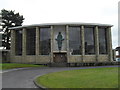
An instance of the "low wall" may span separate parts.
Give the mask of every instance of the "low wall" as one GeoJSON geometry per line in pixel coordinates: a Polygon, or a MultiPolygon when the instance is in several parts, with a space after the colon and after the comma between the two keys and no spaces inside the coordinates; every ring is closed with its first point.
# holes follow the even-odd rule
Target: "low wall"
{"type": "Polygon", "coordinates": [[[1,54],[0,58],[0,62],[3,63],[10,62],[10,50],[0,50],[0,56],[1,54]]]}
{"type": "MultiPolygon", "coordinates": [[[[51,57],[50,55],[28,55],[24,56],[11,56],[11,62],[16,63],[23,63],[38,64],[45,64],[50,63],[51,57]]],[[[72,55],[67,58],[69,58],[67,62],[68,63],[93,63],[97,61],[98,62],[104,62],[108,62],[109,60],[109,59],[108,55],[99,55],[98,57],[98,61],[97,60],[96,57],[97,59],[96,55],[86,55],[82,57],[81,55],[72,55]]]]}
{"type": "Polygon", "coordinates": [[[71,55],[73,56],[69,56],[69,60],[68,63],[78,63],[82,62],[82,56],[78,55],[71,55]]]}
{"type": "Polygon", "coordinates": [[[50,62],[50,56],[48,55],[37,55],[39,56],[33,55],[28,55],[24,56],[11,56],[11,61],[9,62],[16,63],[22,63],[35,64],[45,64],[50,62]]]}
{"type": "Polygon", "coordinates": [[[96,62],[96,55],[86,55],[84,56],[83,57],[83,62],[87,63],[88,62],[96,62]]]}
{"type": "Polygon", "coordinates": [[[48,55],[40,55],[36,57],[36,63],[39,64],[45,64],[50,62],[50,58],[52,58],[48,55]]]}
{"type": "MultiPolygon", "coordinates": [[[[96,55],[86,55],[82,57],[81,55],[71,55],[73,56],[69,56],[69,60],[68,63],[81,63],[81,62],[85,63],[96,62],[97,60],[97,59],[96,55]]],[[[98,58],[98,62],[105,62],[109,61],[108,55],[99,55],[98,58]]]]}
{"type": "Polygon", "coordinates": [[[101,62],[108,62],[109,60],[109,59],[108,55],[99,55],[98,57],[98,61],[101,62]]]}

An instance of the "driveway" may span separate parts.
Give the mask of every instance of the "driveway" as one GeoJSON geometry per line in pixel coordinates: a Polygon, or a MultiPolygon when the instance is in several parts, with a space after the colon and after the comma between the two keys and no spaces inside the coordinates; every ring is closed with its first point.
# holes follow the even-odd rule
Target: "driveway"
{"type": "Polygon", "coordinates": [[[4,71],[4,73],[2,73],[2,88],[38,88],[34,85],[33,81],[35,78],[35,77],[49,73],[54,72],[69,70],[79,69],[94,68],[110,67],[119,67],[117,66],[98,66],[96,67],[44,67],[34,68],[30,68],[15,70],[11,70],[7,72],[8,71],[4,71]]]}

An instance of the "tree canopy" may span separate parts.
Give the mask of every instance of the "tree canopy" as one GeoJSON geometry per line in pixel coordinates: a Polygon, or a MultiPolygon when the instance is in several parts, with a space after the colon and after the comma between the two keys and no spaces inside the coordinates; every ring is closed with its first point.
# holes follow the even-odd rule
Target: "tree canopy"
{"type": "Polygon", "coordinates": [[[6,49],[10,49],[10,43],[11,37],[10,39],[11,35],[9,28],[11,27],[20,26],[21,26],[23,22],[24,19],[22,14],[21,16],[19,13],[15,13],[15,11],[10,10],[6,10],[5,9],[1,10],[1,13],[0,13],[2,17],[2,29],[3,33],[2,38],[2,46],[6,48],[6,49]]]}

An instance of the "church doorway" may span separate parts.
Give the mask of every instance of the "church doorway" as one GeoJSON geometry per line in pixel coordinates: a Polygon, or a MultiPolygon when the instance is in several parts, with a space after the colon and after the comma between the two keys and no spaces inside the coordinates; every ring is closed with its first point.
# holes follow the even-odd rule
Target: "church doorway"
{"type": "Polygon", "coordinates": [[[56,63],[66,63],[67,61],[67,54],[65,53],[54,53],[53,56],[53,61],[56,63]]]}

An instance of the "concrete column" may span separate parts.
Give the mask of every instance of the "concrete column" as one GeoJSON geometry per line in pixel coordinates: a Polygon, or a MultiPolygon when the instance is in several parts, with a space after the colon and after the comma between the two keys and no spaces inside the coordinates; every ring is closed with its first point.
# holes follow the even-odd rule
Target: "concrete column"
{"type": "Polygon", "coordinates": [[[39,27],[36,27],[36,56],[40,55],[39,54],[39,36],[40,38],[39,31],[39,27]]]}
{"type": "Polygon", "coordinates": [[[41,31],[39,26],[39,55],[41,55],[41,51],[40,47],[41,43],[40,41],[41,35],[40,36],[41,31]]]}
{"type": "Polygon", "coordinates": [[[99,51],[99,43],[98,30],[98,26],[95,27],[95,33],[94,31],[95,37],[95,51],[96,57],[96,61],[98,61],[99,51]]]}
{"type": "Polygon", "coordinates": [[[22,33],[23,33],[22,38],[22,55],[23,57],[26,56],[26,30],[27,29],[23,28],[22,33]]]}
{"type": "Polygon", "coordinates": [[[112,50],[113,56],[113,61],[117,60],[116,59],[116,50],[114,49],[112,50]]]}
{"type": "Polygon", "coordinates": [[[51,58],[50,63],[54,62],[53,61],[53,39],[54,37],[53,26],[49,27],[51,28],[51,58]]]}
{"type": "Polygon", "coordinates": [[[84,33],[84,26],[81,26],[81,47],[82,53],[81,51],[82,55],[82,61],[83,63],[85,52],[85,46],[84,33]]]}
{"type": "Polygon", "coordinates": [[[113,61],[112,48],[112,42],[111,31],[111,27],[108,27],[107,30],[107,48],[108,46],[107,50],[108,48],[109,61],[113,61]]]}
{"type": "Polygon", "coordinates": [[[15,30],[11,30],[11,56],[15,56],[15,30]]]}
{"type": "Polygon", "coordinates": [[[39,53],[39,36],[40,38],[39,31],[39,27],[36,27],[36,47],[35,51],[36,57],[35,62],[36,64],[38,59],[39,53]]]}
{"type": "Polygon", "coordinates": [[[67,24],[66,29],[66,39],[67,51],[67,63],[69,63],[69,58],[70,54],[69,49],[69,26],[67,24]]]}

